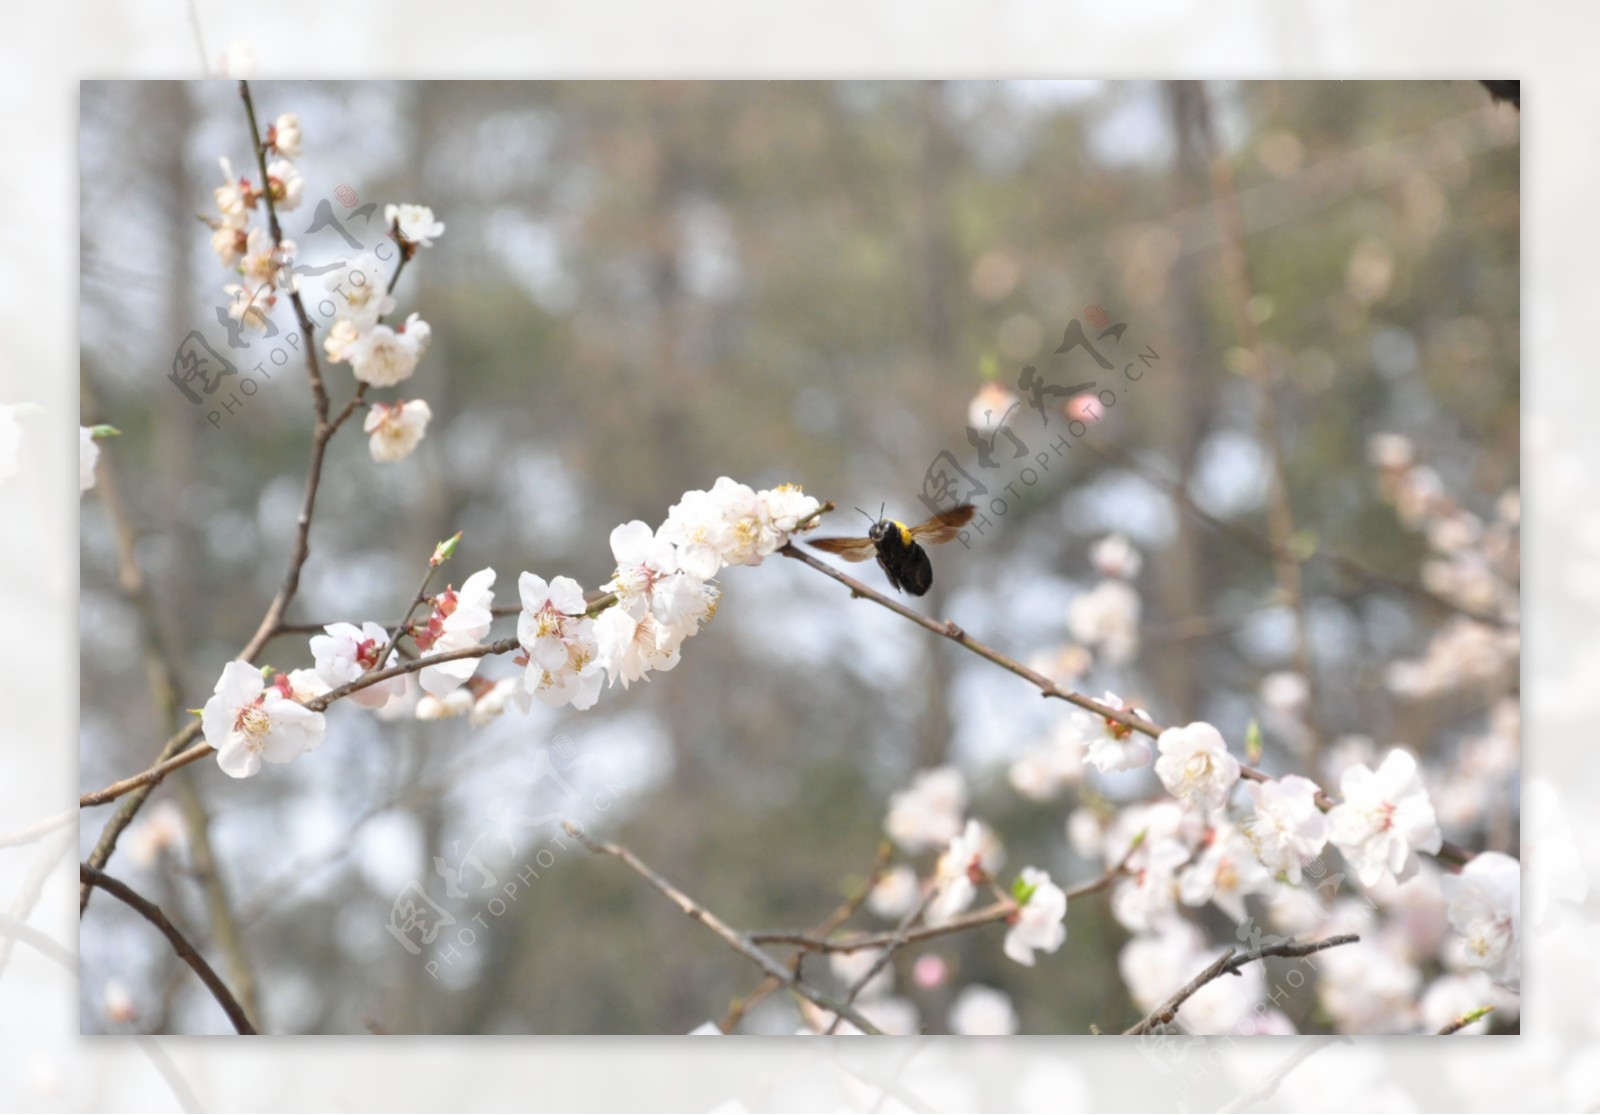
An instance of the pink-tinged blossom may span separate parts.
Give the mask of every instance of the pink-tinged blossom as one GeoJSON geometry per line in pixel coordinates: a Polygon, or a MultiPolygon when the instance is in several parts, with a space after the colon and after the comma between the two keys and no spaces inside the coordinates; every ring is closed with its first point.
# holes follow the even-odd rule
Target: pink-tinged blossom
{"type": "Polygon", "coordinates": [[[206,740],[216,751],[220,768],[231,777],[242,778],[256,774],[262,762],[287,763],[319,745],[325,734],[324,714],[307,709],[292,698],[287,676],[279,674],[270,685],[264,681],[260,669],[244,661],[232,661],[226,666],[202,712],[202,727],[206,740]]]}
{"type": "MultiPolygon", "coordinates": [[[[470,575],[459,590],[448,588],[434,599],[434,607],[423,627],[412,635],[419,650],[428,656],[478,646],[487,635],[492,621],[493,587],[496,577],[495,570],[486,568],[470,575]]],[[[481,660],[475,657],[465,657],[425,667],[421,672],[420,683],[426,692],[436,697],[442,697],[473,676],[481,660]]]]}
{"type": "Polygon", "coordinates": [[[1035,950],[1055,954],[1067,937],[1065,918],[1068,902],[1065,892],[1052,881],[1048,873],[1033,867],[1024,867],[1020,877],[1021,887],[1026,897],[1007,933],[1003,948],[1007,957],[1024,966],[1033,967],[1035,950]]]}
{"type": "Polygon", "coordinates": [[[1403,749],[1392,749],[1375,772],[1360,762],[1346,769],[1341,777],[1342,802],[1327,814],[1329,838],[1356,870],[1357,878],[1369,887],[1389,876],[1402,880],[1416,870],[1418,852],[1437,853],[1442,845],[1442,834],[1413,756],[1403,749]]]}
{"type": "MultiPolygon", "coordinates": [[[[1150,764],[1153,752],[1149,741],[1143,734],[1120,722],[1086,710],[1077,710],[1070,714],[1072,722],[1087,742],[1087,751],[1083,760],[1105,774],[1141,768],[1150,764]]],[[[1128,713],[1138,718],[1148,720],[1148,713],[1141,709],[1128,707],[1116,694],[1106,691],[1100,703],[1111,709],[1128,713]]]]}
{"type": "MultiPolygon", "coordinates": [[[[379,667],[379,657],[383,656],[382,669],[396,665],[397,653],[391,648],[385,656],[384,650],[388,645],[389,633],[378,624],[368,621],[359,628],[349,623],[336,623],[325,626],[325,634],[312,637],[309,642],[318,674],[329,687],[336,688],[355,681],[370,671],[379,667]]],[[[386,703],[391,697],[404,694],[408,686],[408,678],[403,674],[364,687],[349,694],[350,700],[363,707],[376,708],[386,703]]]]}

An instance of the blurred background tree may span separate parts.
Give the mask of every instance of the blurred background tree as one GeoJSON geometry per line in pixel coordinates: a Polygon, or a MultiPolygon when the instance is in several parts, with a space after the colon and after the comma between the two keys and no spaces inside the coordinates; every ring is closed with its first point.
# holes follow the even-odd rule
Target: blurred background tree
{"type": "MultiPolygon", "coordinates": [[[[295,622],[396,618],[436,540],[466,531],[450,579],[493,565],[501,603],[514,603],[520,569],[598,584],[611,574],[607,531],[632,517],[657,524],[682,492],[728,475],[758,487],[790,480],[821,497],[913,518],[925,468],[941,449],[969,462],[968,406],[988,378],[1010,387],[1094,303],[1163,356],[1153,374],[979,538],[935,553],[935,590],[918,605],[1025,659],[1062,645],[1069,602],[1093,583],[1088,546],[1117,530],[1146,552],[1140,653],[1073,683],[1135,696],[1165,724],[1205,717],[1241,741],[1264,677],[1294,665],[1293,624],[1269,557],[1184,511],[1157,478],[1176,480],[1210,513],[1264,536],[1272,451],[1259,437],[1259,397],[1225,277],[1204,121],[1235,178],[1255,292],[1247,307],[1273,372],[1291,504],[1301,537],[1413,582],[1426,547],[1381,498],[1365,446],[1382,431],[1410,436],[1459,502],[1486,515],[1519,474],[1519,157],[1517,117],[1472,82],[1122,83],[258,83],[257,106],[302,117],[307,201],[284,222],[309,265],[350,255],[335,228],[307,232],[321,200],[371,247],[385,202],[429,203],[448,230],[402,277],[396,297],[434,325],[434,344],[403,393],[432,405],[430,436],[407,462],[376,466],[355,434],[332,446],[295,622]],[[380,207],[365,227],[335,189],[380,207]]],[[[385,931],[396,892],[473,847],[503,882],[531,861],[494,836],[497,816],[543,814],[562,804],[534,761],[563,747],[583,760],[568,776],[601,826],[735,926],[803,926],[819,921],[872,866],[888,796],[922,766],[957,763],[976,787],[973,807],[1007,842],[1007,873],[1033,862],[1071,883],[1099,872],[1070,850],[1062,824],[1074,799],[1030,803],[1008,785],[1006,767],[1061,717],[1021,682],[848,595],[795,562],[727,571],[721,609],[674,670],[580,712],[513,713],[483,728],[334,711],[324,747],[301,762],[236,784],[207,763],[178,775],[196,788],[268,1029],[291,1032],[685,1032],[755,986],[756,973],[616,864],[567,850],[434,976],[385,931]]],[[[218,154],[248,164],[247,128],[232,84],[89,83],[82,91],[82,375],[94,413],[125,431],[109,452],[168,644],[181,650],[181,704],[197,707],[281,579],[302,486],[310,400],[296,359],[215,423],[165,379],[175,348],[194,329],[221,347],[222,272],[194,215],[210,211],[218,154]]],[[[1319,735],[1363,734],[1445,763],[1505,689],[1402,702],[1384,686],[1383,664],[1419,653],[1449,614],[1311,563],[1303,571],[1319,735]]],[[[1072,904],[1067,947],[1028,970],[1002,958],[998,928],[906,951],[898,981],[930,1031],[944,1031],[952,986],[977,981],[1014,992],[1024,1032],[1081,1033],[1134,1020],[1115,962],[1124,934],[1096,898],[1072,904]],[[956,978],[932,989],[904,978],[919,952],[938,952],[956,978]]],[[[138,617],[118,591],[112,526],[91,498],[82,512],[82,787],[89,790],[146,765],[168,731],[144,681],[138,617]]],[[[226,1022],[160,942],[106,902],[83,924],[84,1030],[106,1030],[96,992],[113,973],[135,985],[150,1031],[219,1032],[226,1022]]],[[[181,918],[205,947],[218,932],[186,852],[119,868],[181,918]]],[[[1484,832],[1446,835],[1515,852],[1515,785],[1484,832]]],[[[1310,771],[1304,740],[1268,730],[1264,768],[1310,771]]],[[[774,997],[748,1020],[755,1030],[792,1031],[794,1007],[774,997]]],[[[311,663],[300,637],[277,640],[264,659],[283,670],[311,663]]],[[[1155,783],[1089,780],[1076,794],[1147,795],[1155,783]]],[[[246,375],[282,338],[233,356],[246,375]]],[[[446,903],[464,924],[485,908],[475,897],[446,903]]],[[[336,400],[352,388],[346,367],[326,368],[336,400]]],[[[1012,416],[1024,438],[1041,432],[1025,407],[1012,416]]],[[[1322,1027],[1308,1000],[1295,1013],[1304,1030],[1322,1027]]]]}

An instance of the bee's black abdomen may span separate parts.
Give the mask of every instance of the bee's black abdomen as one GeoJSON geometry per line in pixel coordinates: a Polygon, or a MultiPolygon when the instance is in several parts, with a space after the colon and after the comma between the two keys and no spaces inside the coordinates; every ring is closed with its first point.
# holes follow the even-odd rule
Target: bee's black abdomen
{"type": "Polygon", "coordinates": [[[913,543],[906,553],[900,572],[900,579],[906,592],[919,597],[925,594],[931,585],[932,575],[931,563],[927,552],[920,546],[913,543]]]}

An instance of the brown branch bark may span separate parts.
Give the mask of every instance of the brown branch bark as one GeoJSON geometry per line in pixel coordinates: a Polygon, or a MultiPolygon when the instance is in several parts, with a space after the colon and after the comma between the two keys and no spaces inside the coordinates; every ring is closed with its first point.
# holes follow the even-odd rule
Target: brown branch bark
{"type": "Polygon", "coordinates": [[[1340,934],[1317,942],[1303,943],[1290,942],[1241,953],[1230,948],[1158,1008],[1125,1032],[1125,1036],[1135,1036],[1148,1033],[1157,1026],[1170,1023],[1175,1019],[1182,1004],[1209,983],[1223,976],[1236,974],[1248,964],[1269,957],[1300,958],[1331,948],[1353,943],[1361,939],[1355,934],[1340,934]]]}
{"type": "Polygon", "coordinates": [[[252,1035],[257,1033],[242,1006],[207,961],[166,917],[160,909],[125,884],[86,863],[81,863],[80,878],[83,883],[105,890],[141,915],[165,935],[179,957],[189,965],[218,1002],[239,1034],[252,1035]]]}
{"type": "Polygon", "coordinates": [[[704,925],[740,955],[754,963],[782,985],[821,1008],[845,1018],[866,1034],[880,1035],[881,1031],[855,1008],[808,984],[769,954],[755,945],[750,938],[734,930],[715,915],[662,877],[625,847],[612,843],[594,840],[583,833],[579,827],[569,822],[565,830],[591,851],[618,859],[679,907],[691,919],[704,925]]]}

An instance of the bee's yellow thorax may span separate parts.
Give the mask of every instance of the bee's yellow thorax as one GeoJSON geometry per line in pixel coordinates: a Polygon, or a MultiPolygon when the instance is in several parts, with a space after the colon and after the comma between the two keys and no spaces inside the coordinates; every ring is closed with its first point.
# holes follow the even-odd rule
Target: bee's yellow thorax
{"type": "Polygon", "coordinates": [[[903,545],[909,547],[912,542],[912,536],[908,527],[904,524],[898,521],[891,521],[893,526],[897,528],[903,545]]]}

